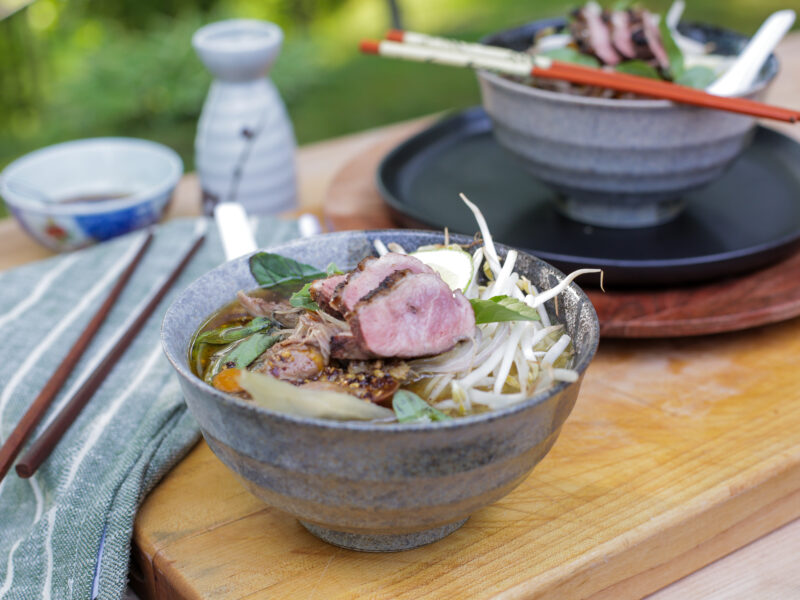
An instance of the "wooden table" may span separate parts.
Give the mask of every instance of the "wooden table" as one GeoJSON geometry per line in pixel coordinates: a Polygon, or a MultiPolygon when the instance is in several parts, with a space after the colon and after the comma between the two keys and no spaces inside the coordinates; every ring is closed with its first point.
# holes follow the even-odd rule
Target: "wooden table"
{"type": "MultiPolygon", "coordinates": [[[[133,576],[146,597],[176,599],[298,597],[461,597],[636,598],[654,591],[649,600],[800,598],[800,519],[800,481],[800,318],[782,324],[741,333],[688,340],[603,343],[587,377],[577,406],[556,446],[525,483],[506,499],[474,516],[460,532],[429,548],[391,556],[360,555],[328,547],[305,534],[295,522],[252,499],[201,441],[149,496],[139,514],[135,527],[133,576]],[[558,554],[565,536],[586,536],[582,557],[597,549],[592,562],[558,554]],[[498,552],[496,542],[504,542],[503,553],[526,558],[517,569],[481,564],[481,558],[498,552]],[[630,499],[630,492],[647,488],[649,503],[673,503],[672,511],[653,512],[630,499]],[[463,587],[431,581],[461,567],[459,561],[471,563],[462,572],[463,587]],[[674,435],[677,422],[683,435],[660,439],[656,446],[643,434],[674,435]],[[724,489],[706,480],[717,473],[730,486],[724,489]],[[535,507],[537,513],[507,517],[523,507],[535,507]],[[678,464],[677,457],[697,453],[692,462],[678,464]],[[533,573],[528,561],[543,565],[541,573],[533,573]],[[619,471],[620,461],[630,461],[630,472],[619,471]],[[694,514],[669,521],[670,516],[683,511],[694,514]],[[534,540],[525,537],[533,528],[542,535],[534,540]],[[757,448],[761,454],[753,458],[743,448],[757,448]],[[525,548],[543,555],[527,558],[525,548]],[[708,445],[696,442],[707,435],[708,445]]],[[[320,215],[323,195],[332,177],[349,159],[387,137],[420,129],[424,119],[300,148],[298,155],[301,208],[320,215]]],[[[48,256],[10,220],[0,221],[0,270],[48,256]]],[[[793,35],[782,45],[780,55],[785,72],[772,93],[774,103],[797,104],[800,92],[800,35],[793,35]]],[[[197,178],[190,174],[182,179],[168,217],[198,214],[200,205],[197,178]]],[[[800,129],[787,126],[784,130],[800,138],[800,129]]]]}

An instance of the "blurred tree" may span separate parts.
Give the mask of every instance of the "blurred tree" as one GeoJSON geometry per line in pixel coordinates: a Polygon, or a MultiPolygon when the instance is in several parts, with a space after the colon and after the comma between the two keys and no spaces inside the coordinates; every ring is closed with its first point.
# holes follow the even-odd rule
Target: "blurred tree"
{"type": "Polygon", "coordinates": [[[290,21],[298,26],[302,29],[307,29],[315,18],[320,18],[335,11],[347,2],[347,0],[280,0],[282,12],[287,15],[290,21]]]}
{"type": "Polygon", "coordinates": [[[219,4],[219,0],[160,0],[156,1],[138,0],[78,0],[71,3],[74,11],[84,17],[90,15],[94,18],[107,19],[124,25],[126,29],[147,29],[150,24],[165,17],[175,17],[188,12],[207,14],[219,4]]]}

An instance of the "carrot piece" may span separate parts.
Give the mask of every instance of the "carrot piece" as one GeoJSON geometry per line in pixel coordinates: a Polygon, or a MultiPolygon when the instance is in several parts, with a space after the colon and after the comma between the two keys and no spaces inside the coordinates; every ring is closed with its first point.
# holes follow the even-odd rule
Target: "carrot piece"
{"type": "Polygon", "coordinates": [[[240,369],[234,368],[229,368],[221,371],[212,378],[212,385],[218,390],[229,393],[235,393],[244,391],[238,382],[240,373],[240,369]]]}

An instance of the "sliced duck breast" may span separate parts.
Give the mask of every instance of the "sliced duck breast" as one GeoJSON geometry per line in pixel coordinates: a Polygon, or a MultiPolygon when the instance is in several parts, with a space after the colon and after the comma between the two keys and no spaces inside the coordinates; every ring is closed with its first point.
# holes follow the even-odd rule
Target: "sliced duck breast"
{"type": "Polygon", "coordinates": [[[369,257],[361,261],[356,269],[348,275],[346,281],[339,284],[330,305],[344,315],[350,312],[360,300],[378,287],[388,277],[394,273],[403,270],[407,270],[413,273],[435,273],[432,269],[414,257],[397,253],[390,252],[379,258],[369,257]]]}
{"type": "Polygon", "coordinates": [[[658,16],[643,10],[642,18],[644,34],[649,47],[660,67],[667,71],[670,67],[669,59],[663,44],[658,24],[658,16]]]}
{"type": "Polygon", "coordinates": [[[322,309],[335,316],[340,316],[339,312],[330,305],[335,292],[339,284],[345,282],[347,278],[346,274],[335,275],[322,279],[315,280],[309,287],[309,293],[313,301],[322,309]]]}
{"type": "Polygon", "coordinates": [[[613,44],[616,50],[625,57],[631,59],[636,58],[636,51],[632,39],[630,13],[626,10],[621,10],[612,12],[610,18],[612,29],[611,35],[613,44]]]}
{"type": "Polygon", "coordinates": [[[473,310],[469,302],[460,291],[452,291],[437,273],[399,271],[386,278],[377,289],[356,304],[347,319],[359,346],[374,356],[408,358],[437,354],[449,350],[458,342],[475,335],[475,319],[473,310]]]}
{"type": "Polygon", "coordinates": [[[595,2],[588,2],[582,10],[587,26],[590,44],[594,53],[604,64],[613,66],[619,63],[621,58],[612,45],[610,32],[606,24],[603,19],[603,12],[601,7],[595,2]]]}

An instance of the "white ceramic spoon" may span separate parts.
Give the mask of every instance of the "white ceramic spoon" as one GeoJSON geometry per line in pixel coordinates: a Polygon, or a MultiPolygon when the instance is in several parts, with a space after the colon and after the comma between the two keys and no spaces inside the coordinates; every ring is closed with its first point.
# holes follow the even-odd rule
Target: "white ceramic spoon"
{"type": "Polygon", "coordinates": [[[774,13],[767,18],[730,67],[705,90],[710,93],[721,96],[734,96],[747,91],[752,85],[766,61],[774,49],[792,26],[796,16],[794,10],[786,9],[774,13]]]}
{"type": "Polygon", "coordinates": [[[677,28],[686,6],[684,0],[675,0],[669,9],[665,17],[666,23],[671,32],[676,43],[684,54],[692,54],[699,55],[706,52],[706,47],[703,43],[688,37],[680,33],[677,28]]]}
{"type": "MultiPolygon", "coordinates": [[[[258,247],[255,240],[251,226],[244,207],[239,202],[220,202],[214,208],[214,216],[220,235],[226,260],[231,260],[256,251],[258,247]]],[[[309,213],[304,213],[298,217],[298,227],[300,236],[304,238],[310,237],[321,232],[321,226],[317,217],[309,213]]]]}

